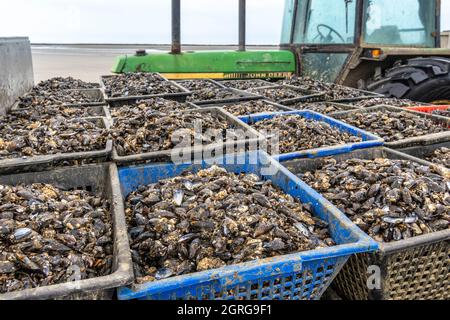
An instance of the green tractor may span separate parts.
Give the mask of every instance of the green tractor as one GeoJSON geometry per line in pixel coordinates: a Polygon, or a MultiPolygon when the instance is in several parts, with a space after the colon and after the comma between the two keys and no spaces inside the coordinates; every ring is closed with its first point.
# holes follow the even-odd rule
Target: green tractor
{"type": "Polygon", "coordinates": [[[372,91],[388,96],[426,102],[450,102],[450,50],[440,48],[440,0],[285,0],[285,8],[280,50],[274,51],[245,51],[245,0],[240,0],[240,32],[239,51],[180,52],[180,0],[173,0],[173,45],[171,53],[149,54],[140,51],[133,56],[120,56],[112,72],[161,72],[171,79],[212,78],[218,79],[261,78],[282,78],[297,75],[372,91]]]}

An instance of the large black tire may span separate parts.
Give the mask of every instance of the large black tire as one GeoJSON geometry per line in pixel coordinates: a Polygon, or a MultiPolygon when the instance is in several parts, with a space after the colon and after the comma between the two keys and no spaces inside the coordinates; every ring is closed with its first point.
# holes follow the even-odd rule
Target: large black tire
{"type": "Polygon", "coordinates": [[[383,94],[389,97],[403,98],[410,99],[414,101],[428,102],[444,100],[450,100],[450,59],[442,57],[427,57],[423,58],[417,58],[408,60],[406,64],[396,66],[386,71],[383,78],[379,79],[368,85],[368,90],[383,94]]]}

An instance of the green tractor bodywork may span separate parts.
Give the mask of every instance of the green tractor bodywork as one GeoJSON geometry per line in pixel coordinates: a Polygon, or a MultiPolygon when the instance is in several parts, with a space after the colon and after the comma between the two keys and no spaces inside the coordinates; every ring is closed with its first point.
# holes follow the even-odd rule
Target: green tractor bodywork
{"type": "Polygon", "coordinates": [[[180,54],[160,53],[139,54],[119,57],[113,71],[117,73],[141,71],[163,73],[170,79],[209,78],[221,79],[254,78],[279,78],[288,77],[293,74],[378,92],[385,95],[422,101],[450,100],[450,49],[440,49],[440,0],[285,0],[285,8],[280,47],[281,51],[239,51],[185,52],[180,54]]]}
{"type": "Polygon", "coordinates": [[[130,55],[118,57],[117,61],[112,71],[116,73],[131,72],[159,72],[171,79],[187,79],[202,78],[225,79],[254,78],[283,78],[291,76],[296,70],[296,61],[295,56],[291,51],[285,50],[279,51],[212,51],[184,52],[180,54],[158,53],[152,53],[141,55],[130,56],[130,55]]]}

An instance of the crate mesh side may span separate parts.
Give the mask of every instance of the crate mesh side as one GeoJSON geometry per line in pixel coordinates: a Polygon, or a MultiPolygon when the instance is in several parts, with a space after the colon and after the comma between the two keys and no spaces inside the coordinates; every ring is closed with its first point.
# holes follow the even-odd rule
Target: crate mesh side
{"type": "Polygon", "coordinates": [[[331,283],[336,274],[347,260],[347,257],[341,257],[324,260],[314,261],[303,263],[301,271],[274,276],[263,276],[257,280],[247,281],[243,280],[241,283],[231,286],[220,286],[217,280],[212,280],[205,284],[193,286],[185,287],[180,282],[180,287],[176,290],[154,295],[148,295],[142,298],[152,300],[180,299],[187,300],[318,300],[326,289],[331,283]]]}
{"type": "MultiPolygon", "coordinates": [[[[420,246],[413,248],[407,249],[388,255],[385,261],[385,265],[380,267],[385,267],[387,271],[386,277],[384,280],[385,287],[381,293],[385,299],[398,300],[425,300],[450,299],[450,242],[442,241],[437,243],[420,246]]],[[[367,287],[367,283],[369,262],[369,254],[361,254],[351,257],[333,282],[333,286],[342,298],[352,300],[366,300],[369,296],[369,291],[367,287]]]]}
{"type": "Polygon", "coordinates": [[[433,300],[450,298],[450,241],[444,241],[407,250],[390,255],[387,259],[387,268],[389,277],[386,280],[386,298],[396,300],[421,300],[426,299],[433,300]]]}
{"type": "Polygon", "coordinates": [[[333,287],[342,298],[350,300],[367,300],[369,294],[367,284],[368,276],[367,272],[369,265],[369,254],[365,254],[352,255],[337,276],[333,283],[333,287]]]}

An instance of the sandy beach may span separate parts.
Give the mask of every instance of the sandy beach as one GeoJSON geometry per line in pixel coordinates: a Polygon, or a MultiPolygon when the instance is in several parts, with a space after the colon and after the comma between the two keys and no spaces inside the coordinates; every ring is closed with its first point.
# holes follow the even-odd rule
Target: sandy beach
{"type": "MultiPolygon", "coordinates": [[[[45,45],[32,45],[32,51],[34,74],[35,82],[58,76],[70,76],[81,79],[85,81],[98,82],[100,75],[109,74],[117,56],[125,54],[134,54],[137,49],[145,49],[149,51],[163,51],[168,52],[171,46],[165,45],[45,45]]],[[[187,45],[182,47],[185,50],[236,50],[235,46],[215,46],[187,45]]],[[[275,46],[252,46],[248,49],[275,49],[275,46]]]]}

